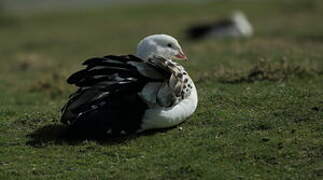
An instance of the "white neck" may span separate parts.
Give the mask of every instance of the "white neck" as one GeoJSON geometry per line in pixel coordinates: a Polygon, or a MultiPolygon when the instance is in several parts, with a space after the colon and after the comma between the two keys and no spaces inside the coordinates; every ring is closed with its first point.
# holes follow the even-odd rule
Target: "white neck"
{"type": "Polygon", "coordinates": [[[156,43],[152,41],[142,41],[144,40],[140,41],[137,47],[136,53],[135,55],[140,58],[144,60],[146,60],[150,57],[152,57],[157,50],[157,46],[155,45],[156,43]]]}

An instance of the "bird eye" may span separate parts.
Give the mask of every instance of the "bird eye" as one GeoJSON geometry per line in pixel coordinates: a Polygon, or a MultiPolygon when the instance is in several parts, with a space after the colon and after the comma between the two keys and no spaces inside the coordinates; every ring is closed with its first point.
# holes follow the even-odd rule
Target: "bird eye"
{"type": "Polygon", "coordinates": [[[167,46],[171,48],[172,48],[172,44],[168,43],[167,46]]]}

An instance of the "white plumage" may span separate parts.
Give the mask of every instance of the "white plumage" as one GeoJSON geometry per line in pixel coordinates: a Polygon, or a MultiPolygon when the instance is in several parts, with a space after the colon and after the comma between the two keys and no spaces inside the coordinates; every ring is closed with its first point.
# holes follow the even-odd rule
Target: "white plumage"
{"type": "Polygon", "coordinates": [[[187,59],[181,47],[175,38],[168,35],[159,34],[148,36],[139,42],[135,56],[130,55],[124,56],[107,56],[100,58],[93,58],[88,60],[83,63],[87,68],[73,74],[68,78],[68,83],[78,86],[79,90],[72,94],[69,101],[62,109],[63,114],[61,120],[64,123],[69,124],[71,128],[82,133],[91,132],[118,135],[140,132],[151,129],[172,127],[180,123],[193,114],[196,109],[198,100],[195,86],[191,78],[181,65],[177,64],[172,60],[177,59],[187,60],[187,59]]]}
{"type": "Polygon", "coordinates": [[[145,130],[150,129],[171,127],[183,122],[184,120],[193,114],[197,106],[198,101],[197,92],[193,83],[193,88],[191,94],[186,98],[182,100],[177,104],[174,106],[166,108],[164,107],[155,107],[147,110],[144,115],[143,120],[143,122],[141,128],[138,132],[145,130]]]}

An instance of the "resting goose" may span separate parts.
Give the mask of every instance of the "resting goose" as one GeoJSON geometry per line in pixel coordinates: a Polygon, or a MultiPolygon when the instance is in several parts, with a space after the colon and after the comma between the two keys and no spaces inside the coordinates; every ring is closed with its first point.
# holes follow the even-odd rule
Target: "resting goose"
{"type": "Polygon", "coordinates": [[[227,19],[220,20],[212,23],[205,24],[195,25],[187,29],[187,34],[189,38],[194,39],[218,38],[224,38],[228,37],[233,38],[246,37],[244,38],[251,37],[253,34],[253,28],[251,24],[248,20],[244,13],[240,12],[241,11],[237,11],[232,14],[231,18],[227,19]]]}
{"type": "Polygon", "coordinates": [[[120,56],[110,55],[102,57],[95,57],[87,60],[82,64],[87,67],[71,75],[66,81],[80,88],[70,96],[69,100],[62,109],[62,114],[61,121],[73,128],[85,133],[94,132],[102,134],[115,135],[120,135],[136,133],[151,129],[164,128],[172,127],[182,122],[194,112],[197,106],[198,99],[195,86],[191,78],[181,65],[174,62],[173,59],[184,60],[188,60],[177,40],[169,35],[159,34],[149,36],[140,41],[135,55],[126,55],[120,56]]]}

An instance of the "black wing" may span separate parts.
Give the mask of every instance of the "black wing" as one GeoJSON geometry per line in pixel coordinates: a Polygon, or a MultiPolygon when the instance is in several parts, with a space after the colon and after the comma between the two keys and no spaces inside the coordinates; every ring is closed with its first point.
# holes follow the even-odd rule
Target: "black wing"
{"type": "Polygon", "coordinates": [[[188,37],[192,39],[201,39],[208,35],[211,31],[215,31],[220,30],[227,28],[232,25],[232,21],[229,19],[225,19],[223,20],[214,22],[214,23],[205,24],[195,25],[188,28],[186,32],[188,37]]]}
{"type": "MultiPolygon", "coordinates": [[[[62,113],[61,122],[68,124],[82,133],[102,133],[115,134],[132,133],[140,128],[142,117],[147,107],[138,94],[148,82],[157,81],[162,81],[165,79],[156,79],[143,75],[134,64],[139,64],[144,62],[140,59],[132,55],[124,56],[113,56],[112,55],[99,58],[92,58],[87,60],[82,64],[88,67],[71,75],[67,80],[68,84],[73,84],[79,87],[77,91],[71,95],[69,100],[66,105],[62,108],[62,113]]],[[[149,65],[154,70],[161,73],[164,77],[169,78],[170,73],[159,68],[149,65]]]]}

